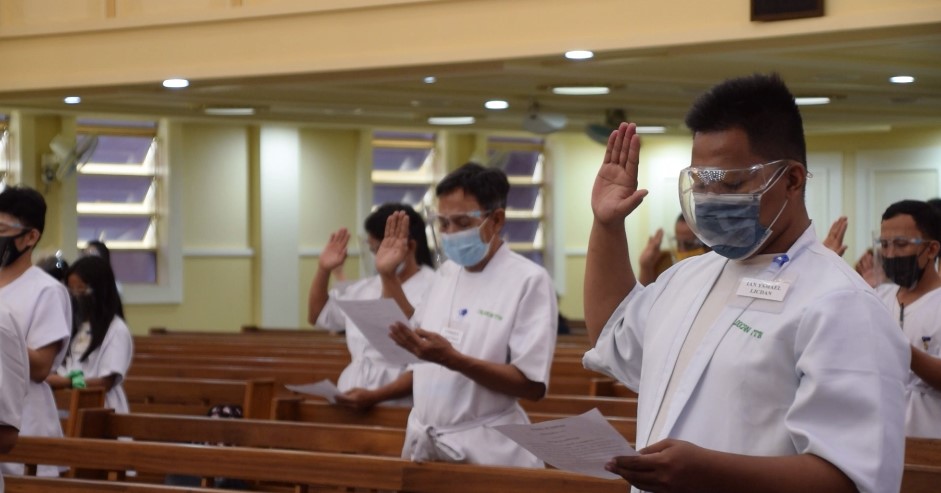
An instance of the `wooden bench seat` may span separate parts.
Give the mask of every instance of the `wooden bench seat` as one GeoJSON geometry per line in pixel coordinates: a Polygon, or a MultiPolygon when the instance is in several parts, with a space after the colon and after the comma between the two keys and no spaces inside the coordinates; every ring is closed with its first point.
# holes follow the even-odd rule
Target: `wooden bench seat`
{"type": "Polygon", "coordinates": [[[112,476],[120,477],[126,469],[149,473],[191,475],[203,477],[227,477],[292,485],[295,492],[307,492],[309,485],[372,489],[405,493],[424,493],[485,491],[496,493],[535,491],[542,493],[566,493],[574,491],[592,493],[625,492],[626,483],[620,480],[605,480],[549,469],[523,469],[461,464],[415,463],[398,459],[361,455],[336,454],[236,447],[221,447],[91,439],[23,437],[9,456],[9,460],[30,464],[42,462],[86,470],[90,469],[110,471],[112,476]]]}
{"type": "Polygon", "coordinates": [[[202,417],[148,414],[117,414],[109,409],[84,409],[79,414],[75,438],[90,438],[114,439],[118,437],[130,437],[138,441],[225,444],[235,446],[362,454],[393,457],[399,457],[404,443],[404,429],[373,426],[362,426],[247,419],[218,419],[202,417]]]}
{"type": "Polygon", "coordinates": [[[52,492],[77,493],[219,493],[218,489],[194,487],[185,487],[97,480],[25,476],[5,476],[5,493],[47,493],[52,492]]]}

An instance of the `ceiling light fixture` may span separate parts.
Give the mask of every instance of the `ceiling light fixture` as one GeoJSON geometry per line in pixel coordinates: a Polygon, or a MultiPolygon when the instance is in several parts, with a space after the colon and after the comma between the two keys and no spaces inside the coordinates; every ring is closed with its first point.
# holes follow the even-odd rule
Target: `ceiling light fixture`
{"type": "Polygon", "coordinates": [[[63,99],[64,103],[72,105],[81,103],[81,97],[77,96],[68,96],[63,99]]]}
{"type": "Polygon", "coordinates": [[[825,105],[831,102],[831,97],[815,96],[813,97],[795,97],[795,103],[800,106],[825,105]]]}
{"type": "Polygon", "coordinates": [[[552,93],[559,95],[575,95],[579,96],[584,95],[604,95],[610,93],[610,88],[607,86],[557,86],[552,88],[552,93]]]}
{"type": "Polygon", "coordinates": [[[437,81],[436,77],[432,76],[426,76],[425,78],[424,76],[423,82],[427,84],[433,84],[437,82],[437,81]]]}
{"type": "Polygon", "coordinates": [[[475,123],[475,117],[471,116],[434,116],[427,119],[428,123],[434,125],[469,125],[475,123]]]}
{"type": "Polygon", "coordinates": [[[509,106],[508,102],[504,100],[490,100],[485,102],[484,106],[488,109],[493,110],[503,110],[508,108],[509,106]]]}
{"type": "Polygon", "coordinates": [[[572,50],[566,52],[564,56],[568,59],[573,60],[583,60],[590,59],[594,57],[594,52],[587,50],[572,50]]]}
{"type": "Polygon", "coordinates": [[[896,84],[909,84],[915,82],[915,78],[913,76],[903,75],[899,75],[895,76],[889,77],[889,81],[896,84]]]}
{"type": "Polygon", "coordinates": [[[189,86],[189,82],[187,79],[177,78],[170,78],[172,79],[167,79],[163,81],[162,85],[166,88],[176,89],[180,88],[184,88],[189,86]]]}
{"type": "Polygon", "coordinates": [[[207,107],[203,110],[205,114],[215,116],[250,116],[255,114],[256,112],[255,108],[251,107],[207,107]]]}
{"type": "Polygon", "coordinates": [[[661,126],[636,126],[636,132],[639,134],[660,134],[665,133],[667,127],[661,126]]]}

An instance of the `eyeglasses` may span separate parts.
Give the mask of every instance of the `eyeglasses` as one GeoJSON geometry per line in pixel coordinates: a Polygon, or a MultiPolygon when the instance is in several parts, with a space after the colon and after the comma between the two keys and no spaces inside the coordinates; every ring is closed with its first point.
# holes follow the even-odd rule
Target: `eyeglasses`
{"type": "Polygon", "coordinates": [[[679,184],[681,191],[688,190],[697,193],[730,194],[753,194],[762,192],[771,186],[777,178],[781,176],[790,164],[798,162],[787,159],[783,159],[741,168],[728,169],[713,167],[703,167],[691,166],[680,171],[679,184]]]}
{"type": "Polygon", "coordinates": [[[889,248],[890,246],[896,249],[904,249],[910,246],[917,246],[933,240],[927,240],[920,238],[896,237],[891,238],[876,238],[874,241],[874,245],[883,249],[884,250],[889,248]]]}
{"type": "Polygon", "coordinates": [[[429,214],[429,219],[441,230],[448,230],[453,229],[462,230],[467,229],[476,225],[477,220],[486,217],[494,211],[488,211],[476,210],[459,213],[445,215],[432,211],[429,214]]]}
{"type": "Polygon", "coordinates": [[[698,238],[690,239],[685,239],[674,238],[674,241],[677,247],[677,250],[682,252],[687,251],[695,250],[699,248],[704,248],[705,244],[701,242],[698,238]]]}
{"type": "Polygon", "coordinates": [[[22,224],[0,221],[0,236],[8,236],[12,230],[20,230],[27,229],[22,224]]]}

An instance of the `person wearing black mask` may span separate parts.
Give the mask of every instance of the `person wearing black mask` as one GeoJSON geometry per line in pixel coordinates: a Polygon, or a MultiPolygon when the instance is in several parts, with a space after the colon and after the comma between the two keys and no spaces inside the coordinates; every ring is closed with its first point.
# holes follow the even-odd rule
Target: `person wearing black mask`
{"type": "Polygon", "coordinates": [[[890,205],[883,214],[879,237],[875,245],[887,283],[876,287],[877,292],[895,317],[912,346],[911,374],[906,390],[908,401],[906,416],[906,435],[941,439],[941,278],[938,274],[936,261],[941,251],[941,217],[928,203],[914,200],[904,200],[890,205]]]}
{"type": "MultiPolygon", "coordinates": [[[[71,330],[71,309],[67,288],[32,263],[32,254],[43,233],[47,207],[42,195],[29,187],[13,186],[0,193],[0,299],[9,309],[16,326],[27,344],[30,384],[24,405],[20,436],[62,437],[62,431],[53,395],[45,379],[64,357],[71,330]]],[[[59,476],[58,467],[40,466],[39,476],[59,476]]],[[[22,464],[3,464],[4,473],[22,474],[22,464]]]]}

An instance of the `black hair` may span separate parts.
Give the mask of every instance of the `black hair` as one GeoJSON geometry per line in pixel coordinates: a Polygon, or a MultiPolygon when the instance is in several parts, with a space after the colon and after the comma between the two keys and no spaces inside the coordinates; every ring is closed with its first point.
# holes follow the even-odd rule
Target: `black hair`
{"type": "Polygon", "coordinates": [[[923,236],[929,239],[941,242],[941,220],[939,220],[939,213],[926,202],[915,200],[903,200],[892,204],[886,209],[882,216],[883,221],[893,218],[899,215],[908,215],[912,217],[915,223],[917,228],[923,236]]]}
{"type": "Polygon", "coordinates": [[[459,189],[474,197],[486,213],[500,208],[505,208],[510,187],[507,175],[502,170],[495,168],[487,168],[477,163],[469,162],[456,169],[443,178],[436,188],[436,196],[441,196],[459,189]]]}
{"type": "Polygon", "coordinates": [[[421,265],[426,265],[433,268],[434,266],[425,231],[426,227],[424,220],[411,206],[397,203],[386,203],[379,207],[367,217],[364,223],[364,227],[368,234],[380,241],[384,238],[387,218],[397,211],[403,211],[409,216],[409,238],[417,244],[415,253],[416,261],[421,265]]]}
{"type": "Polygon", "coordinates": [[[66,276],[70,266],[66,260],[56,255],[50,255],[39,260],[35,265],[57,280],[64,283],[66,282],[66,276]]]}
{"type": "Polygon", "coordinates": [[[44,230],[47,206],[45,200],[39,192],[31,188],[23,186],[11,186],[0,192],[0,212],[8,214],[16,218],[23,226],[37,230],[42,234],[44,230]]]}
{"type": "Polygon", "coordinates": [[[718,132],[738,128],[746,133],[751,151],[768,160],[788,159],[800,162],[806,167],[806,146],[801,115],[792,94],[778,74],[772,73],[729,79],[713,87],[694,102],[686,116],[685,123],[695,133],[718,132]]]}
{"type": "Polygon", "coordinates": [[[927,204],[932,207],[932,208],[939,216],[939,220],[941,220],[941,198],[933,198],[926,201],[927,204]]]}
{"type": "Polygon", "coordinates": [[[81,313],[75,313],[73,317],[72,337],[75,338],[80,327],[84,321],[78,318],[85,318],[89,322],[91,330],[91,342],[79,361],[86,361],[90,354],[99,348],[103,342],[114,317],[124,318],[123,305],[116,287],[114,274],[109,263],[100,257],[88,256],[81,258],[74,262],[68,272],[68,276],[75,275],[90,288],[89,302],[83,317],[81,313]]]}
{"type": "Polygon", "coordinates": [[[98,256],[106,260],[110,265],[110,251],[103,241],[96,240],[88,241],[85,248],[88,249],[90,248],[96,251],[98,256]]]}
{"type": "Polygon", "coordinates": [[[681,222],[685,223],[687,222],[685,217],[683,213],[680,213],[677,218],[676,221],[677,222],[681,222]]]}

